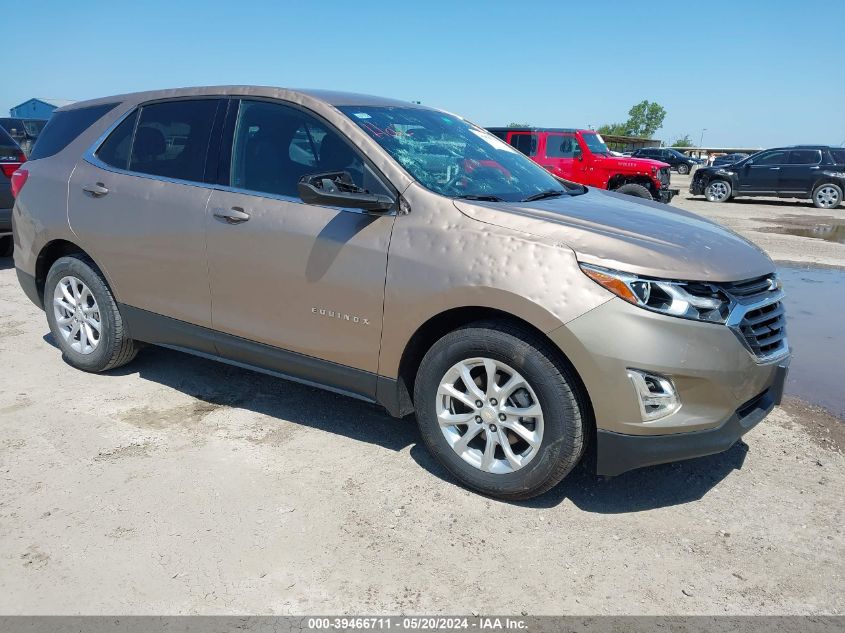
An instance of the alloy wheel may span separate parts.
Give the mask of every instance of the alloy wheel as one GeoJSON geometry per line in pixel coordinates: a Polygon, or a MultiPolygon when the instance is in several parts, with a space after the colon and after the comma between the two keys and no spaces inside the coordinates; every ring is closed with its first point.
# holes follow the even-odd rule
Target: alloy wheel
{"type": "Polygon", "coordinates": [[[839,192],[834,187],[828,186],[823,186],[815,193],[816,200],[819,206],[823,208],[833,208],[839,203],[839,192]]]}
{"type": "Polygon", "coordinates": [[[708,184],[708,198],[714,201],[721,202],[727,199],[729,193],[727,185],[723,182],[718,181],[708,184]]]}
{"type": "Polygon", "coordinates": [[[90,354],[96,349],[100,342],[102,334],[102,321],[99,307],[93,294],[86,284],[75,276],[66,276],[61,278],[54,291],[53,302],[53,307],[56,324],[60,334],[66,343],[75,351],[84,355],[90,354]]]}
{"type": "Polygon", "coordinates": [[[503,362],[488,358],[478,357],[458,362],[449,369],[441,380],[436,397],[436,409],[441,432],[453,450],[467,463],[485,472],[497,474],[506,474],[523,468],[537,455],[543,439],[543,412],[533,388],[521,374],[503,362]]]}

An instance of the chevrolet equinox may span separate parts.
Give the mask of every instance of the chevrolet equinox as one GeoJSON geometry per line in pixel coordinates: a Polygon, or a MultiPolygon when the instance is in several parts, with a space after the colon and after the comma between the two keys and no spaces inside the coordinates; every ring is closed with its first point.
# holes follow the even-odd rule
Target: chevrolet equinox
{"type": "Polygon", "coordinates": [[[142,342],[198,354],[378,403],[396,417],[415,412],[422,438],[432,453],[463,485],[503,499],[525,499],[550,489],[571,471],[594,441],[598,474],[613,475],[643,466],[716,453],[730,447],[780,401],[789,358],[781,287],[771,260],[753,244],[716,223],[666,205],[558,180],[508,144],[459,116],[420,105],[355,94],[233,86],[145,92],[78,103],[55,112],[29,158],[12,176],[15,264],[21,287],[45,313],[53,337],[70,366],[97,373],[131,362],[142,342]]]}

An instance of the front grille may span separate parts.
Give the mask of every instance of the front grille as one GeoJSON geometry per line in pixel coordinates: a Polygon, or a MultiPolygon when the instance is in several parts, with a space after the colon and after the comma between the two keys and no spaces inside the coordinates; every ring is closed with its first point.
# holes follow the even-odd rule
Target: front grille
{"type": "Polygon", "coordinates": [[[663,168],[658,171],[658,177],[661,184],[661,188],[668,187],[670,183],[670,179],[669,168],[663,168]]]}
{"type": "Polygon", "coordinates": [[[774,274],[761,277],[737,282],[718,284],[722,289],[736,301],[735,310],[739,318],[730,325],[758,360],[768,360],[789,351],[786,335],[786,320],[780,287],[774,274]]]}
{"type": "Polygon", "coordinates": [[[786,334],[786,321],[782,302],[779,301],[747,312],[739,327],[742,334],[755,356],[761,359],[773,356],[784,349],[786,334]]]}

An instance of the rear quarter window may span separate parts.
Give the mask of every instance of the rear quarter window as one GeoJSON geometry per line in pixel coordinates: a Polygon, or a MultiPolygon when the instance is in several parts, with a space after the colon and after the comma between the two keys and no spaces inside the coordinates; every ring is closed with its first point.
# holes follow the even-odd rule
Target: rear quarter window
{"type": "Polygon", "coordinates": [[[830,152],[832,157],[835,164],[840,165],[845,165],[845,149],[831,149],[830,152]]]}
{"type": "Polygon", "coordinates": [[[30,160],[46,158],[54,155],[60,152],[99,119],[118,105],[118,102],[72,109],[55,113],[50,119],[39,136],[30,156],[30,160]]]}

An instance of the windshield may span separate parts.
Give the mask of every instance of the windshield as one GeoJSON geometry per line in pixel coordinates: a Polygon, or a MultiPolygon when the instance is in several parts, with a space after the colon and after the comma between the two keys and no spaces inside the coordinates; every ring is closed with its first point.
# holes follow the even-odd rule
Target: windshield
{"type": "Polygon", "coordinates": [[[449,197],[503,201],[521,201],[539,194],[557,195],[580,193],[582,190],[568,189],[542,168],[514,148],[488,132],[471,124],[460,118],[440,111],[409,107],[380,107],[344,106],[339,108],[344,113],[380,145],[415,179],[431,191],[449,197]]]}
{"type": "Polygon", "coordinates": [[[583,133],[582,137],[592,153],[609,155],[610,151],[600,134],[594,133],[583,133]]]}

